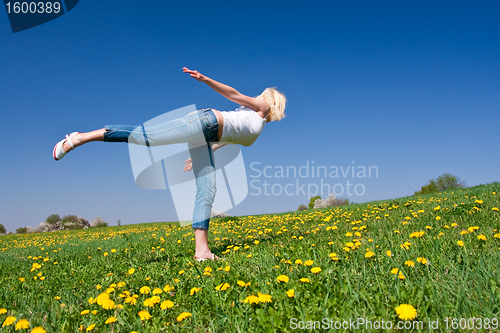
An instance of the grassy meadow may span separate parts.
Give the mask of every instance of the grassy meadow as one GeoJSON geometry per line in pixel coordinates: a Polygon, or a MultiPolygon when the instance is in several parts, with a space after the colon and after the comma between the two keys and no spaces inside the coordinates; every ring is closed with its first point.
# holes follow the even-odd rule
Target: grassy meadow
{"type": "Polygon", "coordinates": [[[0,236],[0,332],[284,332],[332,329],[339,332],[392,331],[407,332],[498,331],[500,314],[500,182],[470,188],[450,190],[432,195],[415,196],[318,210],[212,220],[209,233],[211,248],[222,260],[198,262],[194,260],[194,234],[191,228],[172,223],[155,223],[32,234],[0,236]],[[352,320],[370,321],[374,326],[352,326],[352,320]],[[424,326],[409,328],[415,321],[421,321],[424,326]],[[386,321],[385,329],[375,325],[386,321]],[[439,324],[430,329],[430,321],[439,324]]]}

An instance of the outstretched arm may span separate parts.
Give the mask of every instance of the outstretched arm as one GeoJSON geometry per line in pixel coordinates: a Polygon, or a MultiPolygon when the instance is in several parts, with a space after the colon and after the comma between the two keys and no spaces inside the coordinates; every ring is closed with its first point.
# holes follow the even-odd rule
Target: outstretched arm
{"type": "Polygon", "coordinates": [[[184,66],[183,71],[190,74],[190,76],[200,81],[205,83],[217,92],[226,98],[238,104],[249,108],[258,112],[260,111],[267,112],[270,108],[269,104],[262,100],[248,96],[242,94],[232,87],[229,86],[214,80],[198,72],[199,71],[190,70],[184,66]]]}

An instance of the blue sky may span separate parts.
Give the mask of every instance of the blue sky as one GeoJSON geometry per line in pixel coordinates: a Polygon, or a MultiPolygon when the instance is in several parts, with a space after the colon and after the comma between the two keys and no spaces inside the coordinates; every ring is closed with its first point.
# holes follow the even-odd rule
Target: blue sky
{"type": "MultiPolygon", "coordinates": [[[[322,179],[332,185],[361,184],[362,195],[341,195],[356,203],[411,195],[430,179],[447,172],[460,176],[470,186],[499,180],[498,134],[500,95],[500,27],[498,2],[428,1],[410,2],[396,1],[260,2],[192,1],[183,3],[85,0],[59,19],[13,35],[5,10],[0,10],[0,107],[4,140],[0,148],[0,221],[9,231],[24,226],[36,226],[51,214],[75,214],[91,220],[98,216],[113,225],[119,218],[123,224],[175,220],[175,211],[168,191],[142,189],[135,185],[126,144],[91,143],[70,153],[61,161],[55,162],[51,155],[54,144],[72,131],[90,131],[108,124],[139,124],[168,111],[195,103],[198,108],[212,107],[221,110],[234,110],[237,106],[182,72],[183,65],[236,88],[246,95],[256,96],[267,86],[276,86],[288,97],[287,116],[282,122],[268,124],[255,145],[241,148],[250,181],[260,179],[260,188],[266,179],[253,169],[277,170],[277,166],[298,168],[306,164],[333,167],[377,166],[378,178],[344,177],[322,179]]],[[[254,195],[258,191],[250,186],[248,198],[228,213],[238,215],[290,211],[309,201],[307,194],[254,195]]],[[[320,178],[273,178],[266,180],[277,189],[291,183],[320,184],[320,178]]]]}

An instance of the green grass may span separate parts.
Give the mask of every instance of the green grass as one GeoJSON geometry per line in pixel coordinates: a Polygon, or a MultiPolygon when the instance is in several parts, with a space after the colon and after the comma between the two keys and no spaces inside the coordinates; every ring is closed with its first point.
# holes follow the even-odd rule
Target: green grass
{"type": "MultiPolygon", "coordinates": [[[[438,332],[452,331],[452,318],[481,318],[485,320],[499,317],[500,295],[500,253],[499,182],[458,190],[326,209],[212,220],[210,231],[210,247],[222,260],[198,263],[193,260],[194,245],[192,228],[172,223],[153,223],[49,233],[5,236],[0,238],[0,283],[0,325],[10,315],[17,319],[13,325],[0,328],[0,332],[14,332],[19,319],[28,319],[31,329],[40,326],[48,332],[77,332],[95,324],[94,332],[286,332],[327,318],[333,322],[359,318],[375,322],[390,321],[394,327],[401,321],[395,309],[402,304],[411,304],[417,311],[416,320],[424,322],[424,329],[415,331],[428,331],[428,321],[439,320],[438,332]],[[139,292],[143,286],[162,289],[158,303],[149,308],[143,303],[154,295],[139,292]],[[103,293],[112,301],[111,310],[91,301],[103,293]],[[142,321],[137,313],[147,310],[152,318],[142,321]],[[160,305],[167,300],[173,301],[173,307],[162,310],[160,305]],[[187,311],[192,315],[178,322],[178,315],[187,311]],[[288,282],[277,282],[277,276],[286,275],[288,282]],[[418,230],[425,232],[421,237],[409,237],[418,230]],[[230,284],[226,290],[215,290],[223,283],[230,284]],[[115,323],[104,324],[109,317],[117,318],[115,323]],[[312,267],[320,267],[320,273],[311,272],[312,267]],[[263,295],[270,295],[270,301],[264,302],[263,295]],[[127,303],[136,295],[136,304],[127,303]],[[294,298],[286,295],[293,288],[294,298]],[[400,269],[396,275],[390,272],[395,268],[400,269]],[[164,292],[166,284],[174,288],[164,292]],[[312,265],[306,266],[306,260],[313,260],[312,265]],[[300,278],[308,278],[310,282],[301,282],[300,278]],[[83,315],[84,310],[97,311],[83,315]],[[425,265],[416,258],[425,258],[425,265]],[[191,293],[195,287],[202,290],[191,293]]],[[[471,322],[478,332],[499,330],[479,328],[479,321],[471,322]]],[[[350,327],[339,331],[371,331],[364,329],[354,330],[350,327]]]]}

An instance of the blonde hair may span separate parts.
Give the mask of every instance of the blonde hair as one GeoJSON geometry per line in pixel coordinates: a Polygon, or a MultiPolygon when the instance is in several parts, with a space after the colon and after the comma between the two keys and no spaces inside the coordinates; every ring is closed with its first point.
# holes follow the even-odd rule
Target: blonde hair
{"type": "Polygon", "coordinates": [[[258,96],[256,98],[263,100],[269,104],[271,108],[268,117],[269,121],[279,121],[286,116],[284,112],[286,105],[286,98],[284,94],[280,92],[274,87],[269,87],[271,88],[267,88],[258,96]]]}

